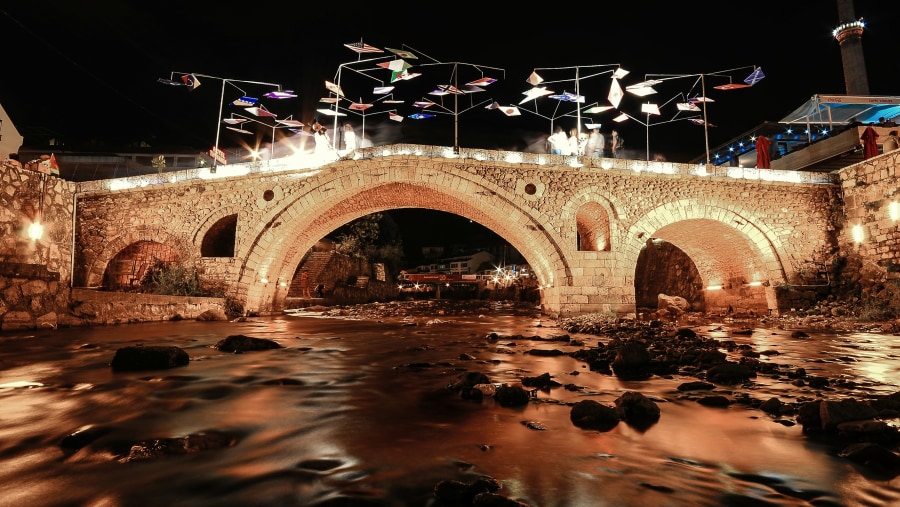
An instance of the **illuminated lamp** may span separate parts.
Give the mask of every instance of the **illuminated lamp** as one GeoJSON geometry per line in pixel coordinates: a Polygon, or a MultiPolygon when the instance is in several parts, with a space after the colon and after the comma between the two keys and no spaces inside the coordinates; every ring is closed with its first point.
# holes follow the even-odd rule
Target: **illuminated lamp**
{"type": "Polygon", "coordinates": [[[44,229],[43,225],[39,222],[34,222],[28,226],[27,233],[28,237],[32,240],[37,240],[41,239],[43,235],[44,229]]]}
{"type": "Polygon", "coordinates": [[[852,235],[854,243],[861,243],[864,239],[864,233],[862,225],[858,224],[853,226],[852,231],[852,235]]]}
{"type": "Polygon", "coordinates": [[[889,218],[893,221],[897,221],[900,217],[900,204],[896,201],[894,201],[889,204],[888,209],[889,218]]]}

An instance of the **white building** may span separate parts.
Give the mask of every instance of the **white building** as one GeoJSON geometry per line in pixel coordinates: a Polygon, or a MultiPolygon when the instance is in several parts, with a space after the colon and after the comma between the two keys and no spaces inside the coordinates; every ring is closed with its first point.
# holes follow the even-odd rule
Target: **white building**
{"type": "Polygon", "coordinates": [[[16,128],[4,108],[0,104],[0,160],[4,160],[8,159],[10,154],[18,152],[24,141],[23,137],[16,128]]]}

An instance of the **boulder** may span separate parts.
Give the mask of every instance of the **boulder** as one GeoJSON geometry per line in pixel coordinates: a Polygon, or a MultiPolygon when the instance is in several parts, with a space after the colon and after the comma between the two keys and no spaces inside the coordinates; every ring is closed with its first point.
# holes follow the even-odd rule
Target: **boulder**
{"type": "Polygon", "coordinates": [[[183,349],[173,346],[131,346],[118,349],[111,363],[113,371],[134,371],[164,369],[168,369],[187,365],[191,359],[183,349]]]}
{"type": "Polygon", "coordinates": [[[573,405],[570,414],[570,419],[575,426],[585,429],[590,429],[600,431],[608,431],[617,426],[620,420],[615,409],[602,404],[593,400],[584,400],[573,405]]]}
{"type": "Polygon", "coordinates": [[[233,335],[216,343],[213,347],[224,352],[230,352],[239,353],[249,351],[269,350],[274,349],[283,348],[283,346],[273,340],[250,337],[243,335],[233,335]]]}

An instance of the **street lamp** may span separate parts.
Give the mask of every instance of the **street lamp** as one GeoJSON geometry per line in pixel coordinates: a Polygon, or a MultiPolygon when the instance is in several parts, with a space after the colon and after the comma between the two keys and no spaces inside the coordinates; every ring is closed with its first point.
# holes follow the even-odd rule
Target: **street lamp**
{"type": "Polygon", "coordinates": [[[219,150],[220,132],[226,85],[230,85],[241,92],[241,97],[234,101],[234,105],[246,107],[254,107],[258,100],[257,98],[249,97],[245,91],[238,87],[235,83],[258,85],[276,88],[263,95],[268,98],[280,99],[297,97],[293,92],[282,90],[281,84],[256,81],[241,80],[194,73],[172,72],[169,79],[159,78],[159,82],[166,84],[186,87],[192,91],[200,86],[200,78],[221,80],[221,90],[216,130],[215,143],[209,154],[213,160],[213,165],[210,169],[210,173],[215,173],[218,163],[227,164],[224,153],[219,150]],[[174,79],[177,74],[178,80],[174,79]]]}

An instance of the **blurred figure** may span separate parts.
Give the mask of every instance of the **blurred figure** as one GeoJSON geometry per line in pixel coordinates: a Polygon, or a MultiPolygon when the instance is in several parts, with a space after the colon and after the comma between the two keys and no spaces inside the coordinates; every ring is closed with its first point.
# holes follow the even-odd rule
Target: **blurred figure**
{"type": "Polygon", "coordinates": [[[624,139],[620,137],[617,130],[611,130],[611,144],[610,146],[613,158],[622,158],[623,155],[624,139]]]}
{"type": "Polygon", "coordinates": [[[568,137],[561,126],[557,126],[555,129],[553,134],[548,138],[548,142],[551,154],[561,155],[567,153],[569,148],[568,137]]]}
{"type": "Polygon", "coordinates": [[[898,130],[892,130],[886,137],[882,145],[882,152],[887,153],[896,150],[900,147],[900,137],[898,137],[898,130]]]}
{"type": "Polygon", "coordinates": [[[599,128],[593,128],[588,138],[585,150],[585,155],[598,158],[604,156],[605,146],[605,136],[601,133],[599,128]]]}
{"type": "Polygon", "coordinates": [[[314,154],[319,155],[323,155],[328,154],[331,150],[330,140],[327,134],[327,130],[323,127],[320,126],[318,130],[316,130],[314,134],[315,146],[314,154]]]}
{"type": "Polygon", "coordinates": [[[576,128],[572,128],[569,132],[568,145],[568,155],[578,156],[582,154],[582,147],[580,141],[578,130],[576,128]]]}
{"type": "Polygon", "coordinates": [[[352,125],[349,123],[345,123],[343,126],[343,135],[344,147],[347,152],[355,151],[358,147],[357,137],[354,130],[352,125]]]}

